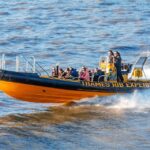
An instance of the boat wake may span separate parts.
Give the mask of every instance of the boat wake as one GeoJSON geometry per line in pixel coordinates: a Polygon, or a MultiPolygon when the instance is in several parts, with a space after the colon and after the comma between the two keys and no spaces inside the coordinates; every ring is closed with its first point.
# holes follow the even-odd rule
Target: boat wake
{"type": "Polygon", "coordinates": [[[150,107],[150,102],[149,98],[150,96],[149,92],[145,91],[144,91],[141,93],[140,93],[137,91],[136,90],[133,94],[129,94],[122,96],[121,94],[115,101],[115,97],[113,97],[114,101],[112,105],[108,106],[109,108],[114,109],[130,110],[137,112],[142,112],[142,111],[144,112],[149,111],[150,107]]]}
{"type": "MultiPolygon", "coordinates": [[[[118,95],[112,96],[107,98],[107,102],[111,104],[107,107],[113,109],[127,110],[131,110],[137,112],[146,112],[150,110],[150,91],[148,88],[147,90],[139,91],[134,91],[133,93],[122,95],[118,95]]],[[[150,69],[146,66],[144,69],[145,74],[145,78],[148,79],[150,79],[150,69]]]]}
{"type": "Polygon", "coordinates": [[[80,105],[90,105],[98,107],[99,105],[100,107],[102,106],[106,108],[106,109],[110,109],[126,111],[141,112],[145,112],[150,111],[150,98],[149,100],[150,95],[150,91],[149,90],[146,90],[142,91],[136,91],[133,93],[127,94],[123,94],[117,95],[106,97],[100,98],[102,97],[96,97],[88,99],[89,98],[83,99],[83,101],[78,104],[80,105]]]}
{"type": "Polygon", "coordinates": [[[149,96],[150,98],[150,93],[149,89],[141,92],[137,91],[133,92],[135,93],[121,95],[117,95],[105,97],[100,97],[88,98],[84,99],[80,102],[72,106],[54,105],[50,106],[50,105],[46,107],[44,104],[44,107],[41,105],[44,109],[38,110],[36,110],[31,113],[23,113],[11,114],[1,117],[0,120],[1,125],[10,126],[8,127],[17,126],[27,126],[41,124],[47,125],[52,124],[61,124],[66,122],[87,121],[95,119],[97,120],[110,119],[118,119],[122,118],[125,114],[129,112],[138,113],[146,113],[150,112],[150,103],[149,96]]]}

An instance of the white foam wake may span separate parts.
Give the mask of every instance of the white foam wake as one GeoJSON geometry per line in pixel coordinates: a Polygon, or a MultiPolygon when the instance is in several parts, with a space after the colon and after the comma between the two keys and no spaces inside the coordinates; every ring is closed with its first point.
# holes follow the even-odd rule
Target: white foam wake
{"type": "Polygon", "coordinates": [[[144,91],[135,91],[134,93],[130,94],[121,95],[113,97],[111,101],[115,100],[113,101],[116,101],[111,104],[113,105],[109,105],[108,108],[121,109],[131,109],[137,111],[142,111],[148,109],[150,109],[150,90],[146,90],[144,91]]]}
{"type": "Polygon", "coordinates": [[[146,90],[140,91],[141,90],[128,94],[123,94],[105,97],[95,97],[88,99],[90,98],[83,99],[83,101],[79,104],[82,105],[93,105],[98,107],[99,106],[103,106],[108,109],[126,110],[139,111],[147,112],[147,110],[150,111],[150,90],[146,90]]]}
{"type": "MultiPolygon", "coordinates": [[[[110,108],[123,109],[133,109],[139,111],[137,110],[141,110],[150,109],[150,90],[146,90],[140,91],[141,90],[137,91],[136,91],[132,93],[123,95],[115,96],[111,98],[113,102],[113,103],[110,107],[109,105],[110,108]],[[115,100],[116,103],[114,103],[115,100]]],[[[150,79],[150,69],[148,65],[147,64],[144,68],[144,75],[143,79],[150,79]]]]}

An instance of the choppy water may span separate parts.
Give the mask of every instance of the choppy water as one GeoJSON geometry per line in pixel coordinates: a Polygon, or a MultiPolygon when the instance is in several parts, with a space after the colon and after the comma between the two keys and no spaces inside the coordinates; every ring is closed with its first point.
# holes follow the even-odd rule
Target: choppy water
{"type": "MultiPolygon", "coordinates": [[[[133,63],[139,53],[149,50],[150,46],[150,1],[148,0],[77,0],[70,1],[66,0],[10,0],[12,1],[0,0],[0,53],[4,52],[8,54],[12,57],[17,54],[32,55],[36,56],[44,65],[48,65],[50,68],[57,63],[61,64],[64,68],[65,65],[78,67],[84,64],[90,67],[96,67],[98,64],[99,56],[104,56],[108,49],[113,49],[121,51],[123,59],[133,63]]],[[[96,97],[91,99],[86,99],[75,106],[70,107],[58,106],[52,106],[49,104],[35,104],[17,101],[0,92],[0,149],[5,150],[18,150],[22,149],[26,150],[30,149],[41,150],[49,149],[64,150],[94,150],[103,149],[107,150],[111,149],[118,150],[150,150],[150,109],[149,90],[140,93],[136,92],[132,94],[114,96],[103,98],[96,97]]]]}

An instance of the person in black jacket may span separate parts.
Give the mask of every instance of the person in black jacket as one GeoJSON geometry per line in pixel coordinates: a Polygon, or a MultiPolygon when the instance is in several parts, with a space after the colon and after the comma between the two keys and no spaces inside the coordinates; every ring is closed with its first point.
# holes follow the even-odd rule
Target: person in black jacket
{"type": "Polygon", "coordinates": [[[119,52],[115,51],[117,52],[114,52],[114,64],[116,68],[117,72],[117,82],[123,82],[124,81],[121,70],[121,62],[122,60],[119,52]]]}

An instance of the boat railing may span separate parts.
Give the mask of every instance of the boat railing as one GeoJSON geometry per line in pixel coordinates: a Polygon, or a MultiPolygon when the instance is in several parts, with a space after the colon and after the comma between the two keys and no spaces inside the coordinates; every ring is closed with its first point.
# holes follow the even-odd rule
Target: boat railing
{"type": "Polygon", "coordinates": [[[31,66],[32,66],[32,72],[34,73],[38,73],[41,77],[42,73],[45,73],[49,78],[50,76],[48,72],[40,63],[36,61],[34,56],[29,57],[34,60],[32,62],[28,61],[28,59],[26,57],[22,56],[22,57],[26,62],[27,63],[26,67],[26,71],[29,71],[27,70],[28,66],[27,68],[28,64],[31,66]]]}
{"type": "Polygon", "coordinates": [[[5,68],[6,61],[5,60],[5,54],[2,54],[0,62],[0,68],[4,70],[5,68]]]}
{"type": "Polygon", "coordinates": [[[17,72],[21,72],[36,73],[41,76],[43,75],[41,74],[47,75],[45,76],[50,77],[49,73],[40,63],[36,61],[35,57],[33,56],[26,57],[22,55],[14,56],[16,57],[12,56],[3,54],[1,55],[0,64],[0,69],[3,70],[12,70],[17,72]]]}

